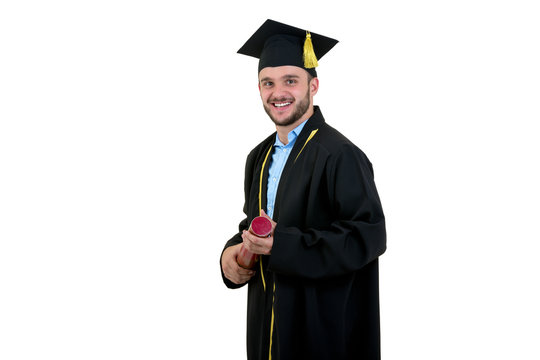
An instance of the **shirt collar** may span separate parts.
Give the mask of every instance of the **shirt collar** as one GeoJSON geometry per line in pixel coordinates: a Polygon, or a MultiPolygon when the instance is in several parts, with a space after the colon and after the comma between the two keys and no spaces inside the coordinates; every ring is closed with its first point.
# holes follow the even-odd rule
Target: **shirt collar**
{"type": "Polygon", "coordinates": [[[288,143],[289,144],[285,145],[279,140],[279,136],[276,132],[276,139],[274,145],[274,146],[283,147],[292,145],[295,141],[298,136],[301,132],[303,128],[306,124],[309,119],[306,120],[300,124],[294,129],[288,133],[288,143]]]}

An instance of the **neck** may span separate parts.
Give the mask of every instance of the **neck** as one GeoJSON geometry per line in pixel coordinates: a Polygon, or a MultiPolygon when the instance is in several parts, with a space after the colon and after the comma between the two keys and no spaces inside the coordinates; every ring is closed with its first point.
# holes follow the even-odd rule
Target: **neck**
{"type": "Polygon", "coordinates": [[[293,123],[289,125],[285,126],[276,125],[276,128],[279,139],[284,145],[288,145],[288,134],[299,125],[312,116],[314,112],[314,108],[315,107],[311,106],[308,111],[306,111],[302,117],[293,123]]]}

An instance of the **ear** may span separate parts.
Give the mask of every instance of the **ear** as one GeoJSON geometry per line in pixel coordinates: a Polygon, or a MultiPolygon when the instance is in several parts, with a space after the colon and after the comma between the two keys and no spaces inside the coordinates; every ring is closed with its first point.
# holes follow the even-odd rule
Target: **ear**
{"type": "Polygon", "coordinates": [[[319,84],[319,79],[316,77],[315,77],[310,81],[309,88],[310,86],[311,95],[313,96],[318,92],[319,84]]]}

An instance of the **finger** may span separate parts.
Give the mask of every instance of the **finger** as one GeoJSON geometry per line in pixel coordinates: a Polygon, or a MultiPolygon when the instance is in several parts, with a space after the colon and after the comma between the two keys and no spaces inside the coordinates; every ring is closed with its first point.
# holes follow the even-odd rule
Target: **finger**
{"type": "Polygon", "coordinates": [[[243,237],[244,241],[244,245],[248,251],[256,254],[260,254],[269,255],[273,244],[273,237],[264,238],[258,237],[248,232],[243,237]]]}
{"type": "Polygon", "coordinates": [[[265,213],[265,211],[261,209],[261,216],[266,217],[268,219],[269,219],[272,224],[272,225],[274,229],[277,223],[273,220],[273,219],[269,217],[269,215],[265,213]]]}
{"type": "Polygon", "coordinates": [[[240,267],[242,266],[238,266],[238,268],[236,272],[237,273],[241,276],[248,276],[250,277],[254,275],[256,273],[252,270],[247,269],[240,267]]]}
{"type": "Polygon", "coordinates": [[[246,231],[244,231],[242,235],[242,237],[244,245],[248,251],[253,252],[254,252],[255,249],[257,245],[257,237],[252,234],[246,231]]]}
{"type": "Polygon", "coordinates": [[[246,275],[250,275],[248,276],[254,275],[255,271],[252,269],[247,269],[242,267],[238,264],[236,264],[237,271],[239,274],[246,275]]]}
{"type": "Polygon", "coordinates": [[[255,254],[259,254],[260,248],[260,244],[258,244],[258,240],[253,238],[247,238],[247,236],[244,240],[244,245],[246,249],[250,252],[255,254]]]}
{"type": "Polygon", "coordinates": [[[263,241],[265,241],[266,238],[262,238],[255,235],[247,231],[244,231],[243,235],[242,233],[242,238],[244,241],[245,244],[247,242],[252,244],[253,245],[258,246],[265,242],[263,241]]]}
{"type": "Polygon", "coordinates": [[[229,272],[225,273],[226,278],[227,278],[231,281],[236,284],[240,284],[245,282],[245,276],[241,276],[237,273],[233,272],[229,272]]]}
{"type": "Polygon", "coordinates": [[[224,270],[225,277],[237,284],[241,284],[247,282],[255,273],[255,271],[247,269],[242,268],[237,264],[236,259],[227,263],[224,270]]]}
{"type": "Polygon", "coordinates": [[[237,284],[241,284],[245,283],[250,280],[253,276],[255,272],[248,271],[247,273],[239,272],[233,272],[228,279],[237,284]]]}
{"type": "Polygon", "coordinates": [[[239,284],[243,284],[249,281],[250,280],[249,276],[248,278],[239,277],[238,279],[232,280],[231,281],[236,284],[241,285],[239,284]]]}

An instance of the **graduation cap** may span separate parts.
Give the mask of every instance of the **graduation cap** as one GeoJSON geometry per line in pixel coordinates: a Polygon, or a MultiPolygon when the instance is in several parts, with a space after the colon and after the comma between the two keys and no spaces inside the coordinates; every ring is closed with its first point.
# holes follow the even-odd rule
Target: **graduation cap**
{"type": "Polygon", "coordinates": [[[262,25],[247,41],[238,51],[238,53],[259,58],[259,72],[266,67],[274,67],[288,65],[297,66],[303,68],[313,76],[317,76],[315,69],[318,65],[318,59],[320,59],[339,42],[337,40],[321,35],[275,21],[268,19],[262,25]]]}

